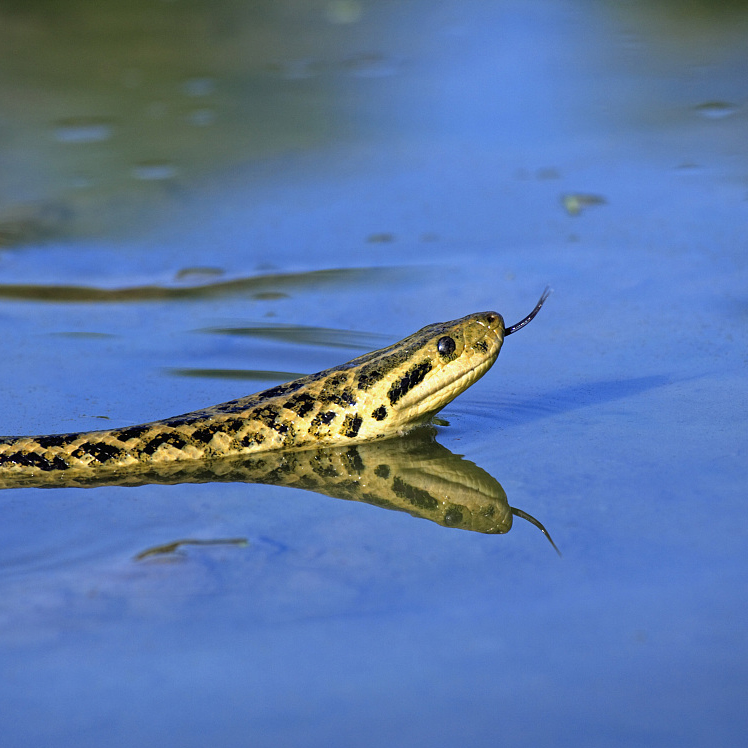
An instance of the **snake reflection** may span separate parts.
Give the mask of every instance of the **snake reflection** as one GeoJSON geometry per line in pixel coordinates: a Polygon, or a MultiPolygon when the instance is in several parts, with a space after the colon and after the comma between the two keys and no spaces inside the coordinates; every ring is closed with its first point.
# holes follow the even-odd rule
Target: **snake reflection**
{"type": "Polygon", "coordinates": [[[97,471],[67,470],[52,486],[44,476],[21,474],[1,476],[0,488],[96,487],[109,485],[131,487],[153,484],[236,482],[273,485],[302,489],[340,499],[363,502],[386,509],[405,512],[417,518],[427,519],[445,527],[490,534],[502,534],[510,531],[515,515],[528,520],[541,530],[552,544],[550,536],[541,523],[523,511],[510,506],[505,491],[497,480],[483,469],[435,441],[436,429],[426,425],[401,438],[329,448],[271,452],[207,462],[174,462],[97,471]]]}

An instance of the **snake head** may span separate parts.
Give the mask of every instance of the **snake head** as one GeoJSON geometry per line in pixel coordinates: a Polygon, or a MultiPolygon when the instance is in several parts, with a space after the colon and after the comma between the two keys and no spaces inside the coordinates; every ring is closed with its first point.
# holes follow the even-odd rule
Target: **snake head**
{"type": "Polygon", "coordinates": [[[366,355],[349,363],[357,368],[356,388],[367,396],[366,409],[372,417],[363,420],[360,438],[378,438],[404,432],[413,426],[426,421],[486,373],[498,357],[505,337],[527,325],[539,312],[551,291],[547,286],[532,312],[519,322],[507,328],[501,315],[494,311],[475,313],[459,319],[430,325],[390,347],[366,355]]]}
{"type": "Polygon", "coordinates": [[[469,315],[457,320],[429,325],[391,347],[369,354],[351,363],[360,367],[356,378],[357,388],[365,393],[373,416],[372,433],[400,433],[414,425],[425,421],[485,374],[495,361],[502,346],[504,335],[504,321],[500,314],[490,311],[469,315]]]}

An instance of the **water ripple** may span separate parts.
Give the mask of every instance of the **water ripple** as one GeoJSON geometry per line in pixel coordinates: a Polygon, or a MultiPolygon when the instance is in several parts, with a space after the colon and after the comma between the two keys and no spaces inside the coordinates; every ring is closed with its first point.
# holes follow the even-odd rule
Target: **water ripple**
{"type": "Polygon", "coordinates": [[[221,328],[205,328],[198,331],[214,334],[265,338],[277,341],[318,346],[352,349],[370,350],[380,348],[392,342],[391,338],[384,335],[331,328],[296,325],[275,324],[251,327],[221,328]]]}
{"type": "Polygon", "coordinates": [[[580,383],[549,392],[514,398],[505,396],[489,401],[470,402],[462,408],[463,412],[472,416],[500,419],[502,426],[515,426],[590,406],[598,406],[609,402],[630,398],[653,389],[669,385],[672,380],[664,374],[631,378],[580,383]]]}
{"type": "Polygon", "coordinates": [[[72,303],[90,302],[105,303],[136,302],[158,300],[190,300],[234,296],[267,297],[268,292],[276,294],[295,288],[312,288],[324,285],[346,285],[356,281],[364,280],[382,283],[392,279],[402,271],[396,268],[337,268],[304,272],[268,274],[200,284],[178,286],[154,284],[116,288],[104,288],[95,286],[28,284],[0,284],[0,297],[21,300],[72,303]]]}

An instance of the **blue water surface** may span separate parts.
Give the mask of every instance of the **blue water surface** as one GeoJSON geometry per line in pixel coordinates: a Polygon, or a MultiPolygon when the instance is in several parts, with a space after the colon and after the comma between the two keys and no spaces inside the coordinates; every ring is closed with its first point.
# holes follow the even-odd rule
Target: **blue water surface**
{"type": "Polygon", "coordinates": [[[277,486],[229,484],[3,490],[0,494],[0,729],[3,746],[515,746],[739,746],[747,735],[746,556],[748,281],[748,183],[746,9],[740,4],[593,4],[581,0],[258,3],[130,3],[127,12],[80,0],[62,14],[44,2],[2,10],[0,159],[0,319],[5,335],[0,373],[3,433],[53,433],[150,421],[242,396],[296,373],[314,372],[398,339],[431,322],[494,308],[511,324],[529,313],[547,282],[555,291],[533,323],[507,340],[494,369],[444,410],[437,439],[499,479],[511,503],[539,518],[561,549],[560,558],[534,526],[518,520],[506,536],[465,532],[368,505],[277,486]],[[190,546],[138,560],[142,550],[183,539],[246,538],[246,544],[190,546]],[[285,331],[260,336],[250,330],[275,324],[285,331]]]}

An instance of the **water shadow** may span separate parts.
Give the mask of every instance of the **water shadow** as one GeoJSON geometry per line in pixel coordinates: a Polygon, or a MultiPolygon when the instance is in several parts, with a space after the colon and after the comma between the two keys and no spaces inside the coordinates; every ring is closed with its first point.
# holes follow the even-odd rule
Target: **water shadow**
{"type": "Polygon", "coordinates": [[[164,371],[173,376],[182,377],[235,380],[246,381],[283,382],[294,380],[306,375],[298,372],[288,372],[272,370],[230,369],[206,368],[168,368],[164,371]]]}
{"type": "Polygon", "coordinates": [[[150,547],[142,551],[135,555],[134,560],[139,561],[162,556],[173,556],[182,550],[185,546],[228,546],[245,547],[249,544],[247,538],[228,538],[206,539],[186,538],[150,547]]]}
{"type": "Polygon", "coordinates": [[[227,335],[245,337],[254,337],[289,343],[350,349],[370,350],[383,347],[391,343],[392,339],[385,335],[322,327],[298,325],[276,324],[269,324],[260,326],[245,327],[211,328],[202,328],[199,332],[222,335],[227,335]]]}
{"type": "Polygon", "coordinates": [[[61,303],[108,303],[141,302],[159,300],[194,300],[241,296],[253,298],[268,298],[268,294],[281,295],[298,288],[318,288],[322,286],[341,286],[347,289],[355,282],[385,283],[400,279],[405,270],[400,268],[371,267],[367,268],[337,268],[294,273],[283,273],[267,274],[214,282],[186,285],[145,285],[117,288],[104,288],[91,286],[31,284],[0,284],[0,298],[61,303]]]}
{"type": "MultiPolygon", "coordinates": [[[[507,426],[522,425],[547,417],[583,408],[597,406],[614,401],[628,398],[670,384],[673,379],[663,375],[650,376],[582,383],[561,388],[543,395],[535,393],[528,397],[515,400],[502,399],[500,403],[502,424],[507,426]]],[[[495,407],[492,403],[492,413],[495,407]]]]}

